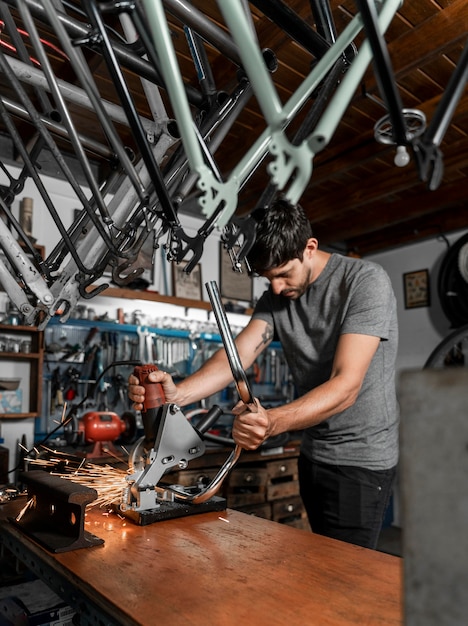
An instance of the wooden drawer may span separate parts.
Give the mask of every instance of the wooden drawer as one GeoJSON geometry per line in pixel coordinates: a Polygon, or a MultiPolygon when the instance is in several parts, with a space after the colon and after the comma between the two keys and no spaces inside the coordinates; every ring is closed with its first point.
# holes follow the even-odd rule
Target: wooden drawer
{"type": "Polygon", "coordinates": [[[303,512],[303,506],[301,498],[298,496],[285,499],[276,501],[272,503],[272,519],[275,521],[280,521],[281,519],[300,514],[303,512]]]}
{"type": "Polygon", "coordinates": [[[183,471],[169,473],[164,476],[162,482],[166,484],[178,484],[185,487],[194,486],[201,488],[206,487],[217,474],[219,472],[219,468],[202,468],[204,469],[192,470],[181,470],[183,471]]]}
{"type": "Polygon", "coordinates": [[[228,478],[228,483],[229,487],[243,487],[247,488],[265,486],[268,478],[268,468],[254,467],[240,467],[232,471],[228,478]]]}
{"type": "Polygon", "coordinates": [[[298,480],[290,480],[271,484],[268,484],[266,491],[266,499],[269,501],[295,496],[299,494],[299,484],[298,480]]]}
{"type": "Polygon", "coordinates": [[[297,480],[297,475],[298,471],[297,466],[297,458],[291,458],[275,461],[269,462],[266,466],[267,471],[268,479],[273,482],[288,479],[292,480],[293,479],[297,480]]]}
{"type": "Polygon", "coordinates": [[[260,487],[256,490],[240,491],[235,490],[233,491],[228,491],[225,495],[228,507],[237,509],[246,505],[261,503],[266,502],[266,492],[265,487],[260,487]]]}
{"type": "Polygon", "coordinates": [[[237,510],[241,511],[247,514],[252,515],[266,519],[272,519],[272,515],[271,504],[264,502],[266,503],[262,503],[240,507],[237,510]]]}
{"type": "Polygon", "coordinates": [[[285,521],[279,522],[290,526],[304,530],[311,531],[307,516],[305,512],[296,518],[285,521]]]}
{"type": "Polygon", "coordinates": [[[310,529],[306,513],[303,506],[300,496],[297,496],[276,501],[272,503],[272,520],[284,524],[303,529],[310,529]]]}
{"type": "Polygon", "coordinates": [[[271,462],[267,466],[268,479],[267,490],[267,500],[275,500],[294,496],[299,494],[299,488],[297,464],[297,460],[294,458],[271,462]]]}
{"type": "Polygon", "coordinates": [[[225,490],[228,506],[232,508],[237,508],[246,505],[251,505],[263,502],[266,500],[267,471],[264,467],[250,466],[235,468],[228,477],[225,490]]]}

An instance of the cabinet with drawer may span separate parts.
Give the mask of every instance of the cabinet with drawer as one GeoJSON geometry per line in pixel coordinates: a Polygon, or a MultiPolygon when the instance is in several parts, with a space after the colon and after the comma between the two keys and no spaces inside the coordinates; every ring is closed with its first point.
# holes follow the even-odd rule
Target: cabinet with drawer
{"type": "MultiPolygon", "coordinates": [[[[225,480],[220,495],[226,498],[228,508],[239,510],[260,517],[300,528],[310,529],[299,493],[297,462],[299,451],[299,442],[290,442],[286,446],[271,450],[267,449],[253,452],[242,452],[240,459],[225,480]]],[[[166,476],[172,482],[187,486],[192,485],[205,486],[215,476],[228,454],[226,450],[214,449],[192,463],[189,469],[171,473],[166,476]]]]}
{"type": "Polygon", "coordinates": [[[308,523],[299,493],[299,486],[297,464],[297,452],[293,456],[277,459],[262,460],[245,466],[241,465],[233,470],[226,480],[225,491],[228,507],[237,509],[247,513],[260,516],[278,522],[301,528],[308,529],[308,523]]]}

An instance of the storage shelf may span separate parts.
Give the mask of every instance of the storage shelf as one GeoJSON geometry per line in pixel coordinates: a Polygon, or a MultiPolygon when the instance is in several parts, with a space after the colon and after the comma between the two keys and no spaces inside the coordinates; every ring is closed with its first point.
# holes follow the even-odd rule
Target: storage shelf
{"type": "MultiPolygon", "coordinates": [[[[171,296],[166,296],[154,291],[144,291],[113,287],[110,287],[100,293],[99,296],[135,300],[143,300],[170,304],[182,307],[186,309],[191,308],[196,308],[208,311],[212,309],[210,301],[196,300],[171,296]]],[[[241,313],[248,315],[252,314],[253,308],[248,308],[241,313]]]]}
{"type": "Polygon", "coordinates": [[[35,412],[29,412],[25,413],[0,413],[0,420],[8,419],[17,420],[15,419],[35,418],[39,417],[39,413],[35,412]]]}
{"type": "Polygon", "coordinates": [[[109,287],[99,294],[100,296],[135,300],[134,299],[165,303],[180,306],[186,308],[197,308],[207,310],[211,310],[211,304],[208,302],[172,296],[165,296],[154,291],[133,290],[129,289],[113,287],[109,287]]]}
{"type": "Polygon", "coordinates": [[[15,419],[36,418],[41,414],[43,370],[43,332],[36,327],[21,325],[16,325],[0,324],[0,333],[9,336],[26,337],[31,340],[32,352],[0,352],[0,361],[12,361],[25,363],[29,363],[29,397],[27,401],[30,410],[25,412],[17,413],[0,413],[0,420],[9,419],[15,419]]]}
{"type": "Polygon", "coordinates": [[[29,360],[41,357],[40,353],[34,352],[28,352],[30,353],[22,352],[1,352],[0,355],[2,359],[9,360],[29,360]]]}

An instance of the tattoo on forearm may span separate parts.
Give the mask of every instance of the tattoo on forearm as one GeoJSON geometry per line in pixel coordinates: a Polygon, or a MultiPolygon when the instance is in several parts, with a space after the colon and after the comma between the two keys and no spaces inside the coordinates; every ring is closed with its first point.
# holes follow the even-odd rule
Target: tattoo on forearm
{"type": "Polygon", "coordinates": [[[273,337],[273,326],[267,322],[264,333],[262,335],[262,342],[256,346],[256,350],[257,350],[267,345],[272,341],[273,337]]]}

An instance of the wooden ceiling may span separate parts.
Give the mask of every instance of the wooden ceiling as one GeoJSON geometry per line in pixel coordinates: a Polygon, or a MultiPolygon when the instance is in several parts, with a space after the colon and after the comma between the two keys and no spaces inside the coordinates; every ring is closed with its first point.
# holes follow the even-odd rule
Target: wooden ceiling
{"type": "MultiPolygon", "coordinates": [[[[374,124],[387,113],[372,67],[370,67],[327,148],[315,157],[312,178],[300,201],[306,210],[321,244],[364,255],[468,227],[468,89],[465,89],[440,147],[443,153],[444,173],[439,188],[431,192],[420,179],[414,158],[406,168],[398,168],[393,164],[395,146],[379,144],[374,138],[374,124]]],[[[468,37],[468,5],[465,0],[411,0],[403,3],[385,36],[396,82],[403,106],[422,111],[429,123],[459,59],[468,37]]],[[[273,49],[278,61],[278,68],[272,77],[282,102],[286,101],[310,69],[312,57],[251,4],[260,47],[273,49]]],[[[254,101],[249,104],[230,134],[228,148],[215,156],[225,172],[229,172],[238,161],[246,147],[262,128],[262,119],[254,101]]],[[[340,33],[356,12],[354,0],[329,0],[336,31],[340,33]]],[[[251,210],[265,186],[266,178],[258,174],[246,187],[240,198],[240,212],[251,210]]],[[[288,0],[287,5],[310,25],[314,24],[310,3],[306,0],[288,0]]],[[[224,84],[229,67],[222,58],[214,58],[212,65],[219,84],[224,84]]],[[[200,0],[193,3],[221,22],[215,3],[200,0]]],[[[173,22],[174,41],[181,41],[180,26],[173,22]]]]}
{"type": "MultiPolygon", "coordinates": [[[[311,179],[300,201],[306,210],[322,245],[363,256],[468,227],[467,192],[466,178],[468,171],[468,88],[464,90],[440,147],[443,154],[444,172],[439,188],[431,191],[420,178],[414,157],[406,168],[397,168],[393,163],[396,146],[379,144],[374,137],[374,124],[387,113],[374,71],[370,66],[326,149],[315,156],[311,179]]],[[[468,30],[468,5],[466,0],[407,0],[400,8],[385,36],[397,86],[404,108],[421,110],[430,122],[465,46],[468,30]]],[[[272,77],[280,99],[284,104],[302,81],[316,59],[261,12],[256,1],[250,4],[260,45],[274,51],[278,66],[272,77]]],[[[266,123],[253,96],[214,156],[223,175],[228,174],[264,128],[266,123]]],[[[184,80],[198,89],[199,85],[189,54],[181,21],[168,12],[168,19],[184,80]]],[[[252,210],[269,181],[265,161],[240,192],[238,214],[243,215],[252,210]]],[[[207,45],[207,52],[217,87],[221,90],[233,85],[236,67],[213,48],[207,45]]],[[[329,0],[336,29],[339,34],[357,11],[354,0],[329,0]]],[[[102,58],[97,55],[91,66],[104,98],[116,99],[106,86],[110,83],[102,58]]],[[[310,26],[315,25],[311,5],[307,0],[288,0],[287,5],[310,26]]],[[[148,107],[136,76],[130,74],[129,81],[136,106],[142,115],[148,115],[148,107]]],[[[225,28],[215,0],[193,0],[193,4],[225,28]]],[[[62,59],[56,74],[70,81],[74,80],[62,59]]],[[[94,137],[98,135],[83,114],[81,129],[94,137]]]]}

